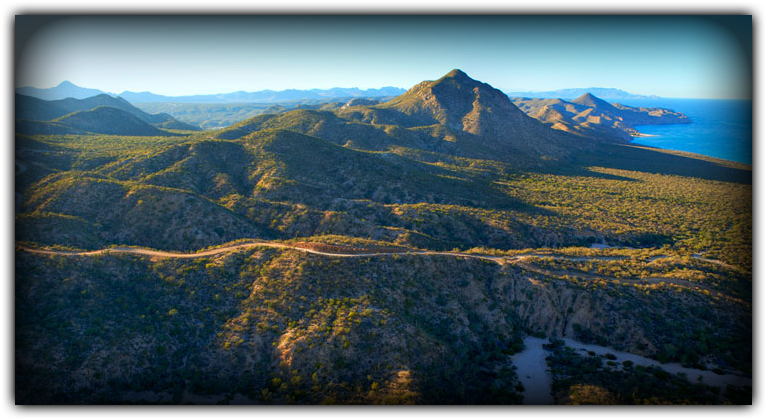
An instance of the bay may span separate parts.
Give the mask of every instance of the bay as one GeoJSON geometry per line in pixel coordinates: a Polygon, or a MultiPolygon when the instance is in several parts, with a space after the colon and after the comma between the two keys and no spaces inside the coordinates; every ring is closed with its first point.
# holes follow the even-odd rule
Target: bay
{"type": "Polygon", "coordinates": [[[752,101],[748,100],[675,99],[646,99],[622,100],[618,102],[628,106],[661,107],[685,113],[693,122],[689,124],[655,125],[642,125],[634,127],[641,133],[650,135],[653,137],[635,137],[633,143],[667,149],[685,151],[752,165],[752,101]]]}

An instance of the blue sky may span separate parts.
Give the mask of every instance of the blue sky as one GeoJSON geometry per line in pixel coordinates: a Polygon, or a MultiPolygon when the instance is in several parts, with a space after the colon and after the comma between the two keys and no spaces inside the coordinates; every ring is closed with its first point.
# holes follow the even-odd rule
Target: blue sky
{"type": "MultiPolygon", "coordinates": [[[[95,17],[66,18],[42,26],[28,38],[17,57],[16,86],[52,87],[67,79],[77,85],[117,93],[127,90],[179,95],[245,91],[347,87],[374,88],[392,86],[407,88],[423,80],[434,80],[454,68],[461,68],[472,77],[504,90],[549,90],[577,87],[616,87],[633,93],[674,97],[707,98],[750,98],[751,58],[735,36],[723,26],[704,17],[468,17],[452,16],[430,17],[256,17],[241,18],[95,17]]],[[[25,20],[16,19],[17,34],[27,28],[25,20]]]]}

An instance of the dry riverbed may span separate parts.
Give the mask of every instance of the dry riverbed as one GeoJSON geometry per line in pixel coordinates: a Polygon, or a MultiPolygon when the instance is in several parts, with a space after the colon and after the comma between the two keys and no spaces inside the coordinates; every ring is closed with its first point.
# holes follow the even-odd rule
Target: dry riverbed
{"type": "MultiPolygon", "coordinates": [[[[512,356],[512,360],[519,378],[525,389],[523,393],[525,405],[540,405],[553,404],[554,400],[551,392],[552,378],[546,359],[551,353],[543,347],[549,340],[529,336],[524,339],[525,349],[521,352],[512,356]]],[[[605,355],[609,353],[617,357],[613,360],[620,369],[622,362],[628,360],[637,365],[658,367],[672,374],[684,373],[690,382],[700,382],[710,386],[716,386],[724,390],[728,385],[739,386],[752,386],[752,377],[730,373],[720,375],[713,372],[683,367],[678,363],[661,363],[655,360],[629,353],[597,345],[584,343],[568,338],[562,338],[566,346],[570,347],[587,357],[589,350],[597,355],[605,355]]]]}

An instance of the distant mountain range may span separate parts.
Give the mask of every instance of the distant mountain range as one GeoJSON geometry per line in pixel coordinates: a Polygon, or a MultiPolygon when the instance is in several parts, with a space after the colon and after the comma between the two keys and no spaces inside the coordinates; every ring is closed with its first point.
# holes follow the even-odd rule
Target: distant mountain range
{"type": "Polygon", "coordinates": [[[593,88],[577,88],[563,89],[551,91],[527,91],[507,92],[505,93],[511,97],[544,98],[550,98],[573,99],[588,93],[592,94],[600,98],[610,100],[635,99],[660,99],[660,96],[650,95],[643,95],[633,94],[620,89],[592,87],[593,88]]]}
{"type": "Polygon", "coordinates": [[[281,91],[267,90],[252,92],[241,91],[228,93],[200,95],[172,96],[159,95],[149,92],[138,92],[124,91],[118,95],[96,89],[80,88],[67,80],[55,87],[42,89],[31,87],[16,88],[16,93],[46,100],[55,100],[69,98],[82,99],[102,94],[113,96],[118,96],[132,103],[152,103],[161,102],[184,103],[246,103],[250,102],[271,103],[315,99],[382,97],[395,96],[404,93],[405,89],[394,87],[383,87],[379,89],[338,88],[302,90],[290,89],[281,91]]]}
{"type": "Polygon", "coordinates": [[[80,87],[68,81],[64,81],[57,86],[50,88],[20,87],[15,90],[16,93],[21,95],[28,96],[50,101],[68,98],[82,99],[108,93],[96,89],[92,89],[80,87]]]}
{"type": "MultiPolygon", "coordinates": [[[[549,98],[511,97],[472,79],[457,69],[436,82],[422,83],[399,95],[396,88],[369,89],[364,91],[358,89],[300,90],[246,92],[242,91],[229,94],[173,97],[144,93],[125,92],[117,97],[102,92],[79,100],[74,97],[102,91],[82,88],[66,81],[52,89],[21,88],[17,91],[48,97],[68,95],[73,97],[51,101],[17,93],[16,102],[17,131],[29,134],[91,133],[133,135],[165,135],[163,129],[196,130],[227,126],[260,114],[275,114],[297,109],[336,110],[346,113],[366,107],[362,120],[397,125],[413,125],[399,118],[390,122],[392,109],[417,121],[417,125],[429,126],[435,123],[474,135],[527,139],[516,144],[517,153],[527,146],[547,149],[555,155],[558,141],[552,138],[549,131],[540,132],[526,119],[531,117],[560,132],[602,140],[627,141],[639,134],[634,125],[651,124],[686,123],[691,121],[683,114],[660,108],[634,108],[616,103],[612,104],[594,95],[599,93],[612,97],[638,97],[617,89],[594,88],[571,101],[549,98]],[[479,100],[479,109],[450,111],[449,104],[473,102],[479,100]],[[387,102],[382,102],[368,97],[391,94],[397,96],[387,102]],[[98,107],[110,107],[117,111],[94,110],[98,107]],[[135,107],[130,101],[141,103],[142,109],[135,107]],[[468,94],[477,88],[477,97],[468,94]],[[484,114],[485,109],[495,110],[484,114]],[[67,115],[78,112],[82,115],[67,115]]],[[[562,97],[577,93],[583,89],[567,89],[558,91],[537,93],[562,97]]],[[[484,142],[481,147],[485,148],[495,142],[484,142]]],[[[378,96],[384,101],[389,97],[378,96]]]]}
{"type": "Polygon", "coordinates": [[[119,95],[132,103],[149,103],[162,102],[185,103],[245,103],[249,102],[266,103],[273,103],[298,100],[367,97],[384,97],[400,95],[406,90],[394,87],[384,87],[379,89],[338,88],[302,90],[291,89],[282,91],[266,90],[251,92],[240,91],[231,93],[220,94],[178,96],[167,96],[154,94],[150,92],[124,92],[119,95]]]}
{"type": "MultiPolygon", "coordinates": [[[[378,89],[338,88],[301,90],[293,89],[279,91],[271,90],[264,90],[252,92],[241,91],[228,93],[197,95],[173,96],[160,95],[150,92],[137,92],[125,91],[119,94],[105,92],[100,90],[80,87],[68,81],[64,81],[56,87],[48,88],[21,87],[16,89],[16,93],[47,100],[55,100],[69,98],[82,99],[102,94],[121,97],[131,103],[273,103],[306,100],[326,100],[340,98],[373,98],[392,97],[404,93],[405,89],[389,86],[378,89]]],[[[505,92],[508,96],[515,97],[573,99],[588,93],[607,100],[638,99],[660,99],[654,95],[639,95],[630,93],[620,89],[592,87],[593,88],[575,88],[550,91],[527,91],[505,92]]]]}

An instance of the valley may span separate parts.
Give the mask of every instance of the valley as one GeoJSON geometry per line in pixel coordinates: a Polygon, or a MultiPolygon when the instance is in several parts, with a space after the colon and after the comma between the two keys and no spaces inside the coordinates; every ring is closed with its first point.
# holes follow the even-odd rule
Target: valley
{"type": "Polygon", "coordinates": [[[168,114],[149,114],[118,98],[49,101],[17,95],[16,163],[16,396],[21,404],[215,403],[324,404],[504,404],[542,403],[703,404],[750,403],[752,361],[752,167],[740,163],[631,144],[625,138],[632,125],[627,114],[652,112],[683,124],[685,116],[670,110],[638,110],[607,103],[590,95],[567,104],[516,100],[456,69],[437,80],[424,81],[394,98],[272,109],[217,129],[201,129],[168,114]],[[705,378],[735,375],[750,379],[719,388],[635,361],[612,366],[589,345],[699,371],[705,378]],[[537,352],[533,367],[546,366],[552,376],[533,385],[514,360],[545,343],[549,360],[537,352]]]}

